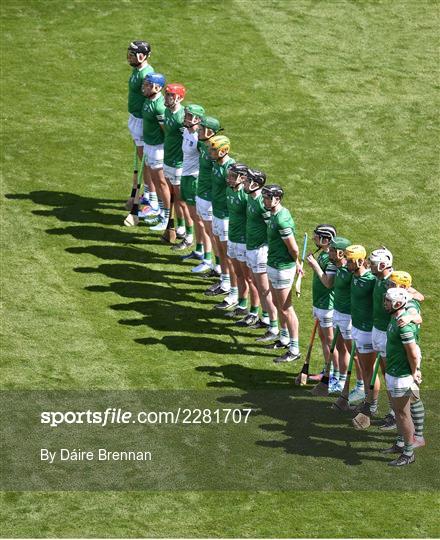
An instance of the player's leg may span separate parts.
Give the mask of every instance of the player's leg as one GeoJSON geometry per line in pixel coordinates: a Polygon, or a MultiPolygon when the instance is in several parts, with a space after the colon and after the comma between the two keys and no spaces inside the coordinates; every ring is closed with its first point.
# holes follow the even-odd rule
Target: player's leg
{"type": "Polygon", "coordinates": [[[279,335],[278,322],[278,313],[272,297],[268,275],[266,271],[266,265],[264,265],[264,271],[258,271],[263,267],[257,260],[251,269],[255,284],[258,291],[262,309],[262,322],[266,324],[268,322],[269,324],[264,335],[255,340],[259,342],[268,342],[277,340],[279,335]]]}
{"type": "Polygon", "coordinates": [[[398,393],[392,392],[392,406],[395,413],[397,429],[399,436],[396,445],[402,447],[401,442],[403,438],[403,445],[402,454],[396,459],[390,462],[389,465],[394,466],[402,466],[410,464],[415,461],[414,450],[414,426],[410,412],[410,396],[407,391],[402,397],[397,397],[398,393]]]}

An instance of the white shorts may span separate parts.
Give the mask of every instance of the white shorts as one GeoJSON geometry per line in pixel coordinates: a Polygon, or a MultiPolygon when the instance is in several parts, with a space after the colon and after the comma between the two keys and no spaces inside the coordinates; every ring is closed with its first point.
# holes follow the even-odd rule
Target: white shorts
{"type": "Polygon", "coordinates": [[[196,211],[203,221],[207,221],[211,222],[213,220],[212,207],[212,202],[201,198],[198,196],[196,196],[196,211]]]}
{"type": "Polygon", "coordinates": [[[360,354],[365,354],[372,353],[374,350],[372,344],[372,332],[362,331],[353,326],[352,329],[352,339],[355,341],[357,350],[360,354]]]}
{"type": "Polygon", "coordinates": [[[143,140],[143,118],[138,118],[129,113],[128,124],[128,128],[130,132],[131,136],[137,147],[141,147],[144,145],[143,140]]]}
{"type": "Polygon", "coordinates": [[[164,175],[166,179],[171,185],[175,186],[179,186],[181,181],[182,172],[182,168],[175,168],[164,164],[163,167],[164,175]]]}
{"type": "Polygon", "coordinates": [[[229,218],[223,219],[218,218],[213,215],[212,222],[212,228],[213,234],[219,238],[219,240],[223,242],[228,240],[229,218]]]}
{"type": "Polygon", "coordinates": [[[420,393],[418,385],[414,381],[412,375],[401,377],[395,377],[390,375],[386,372],[385,379],[387,388],[390,393],[391,397],[397,398],[402,397],[410,397],[414,401],[420,399],[420,393]]]}
{"type": "Polygon", "coordinates": [[[382,358],[386,357],[387,331],[381,331],[377,329],[373,326],[372,333],[372,344],[374,351],[380,354],[382,358]]]}
{"type": "Polygon", "coordinates": [[[317,308],[313,306],[313,318],[318,320],[320,328],[331,328],[333,325],[333,315],[334,309],[323,309],[317,308]]]}
{"type": "Polygon", "coordinates": [[[268,245],[264,245],[254,250],[246,250],[246,261],[247,265],[253,273],[266,273],[267,269],[268,245]]]}
{"type": "Polygon", "coordinates": [[[271,284],[274,289],[291,289],[293,284],[296,272],[295,266],[292,268],[279,270],[274,268],[270,266],[267,266],[267,273],[271,284]]]}
{"type": "Polygon", "coordinates": [[[145,161],[148,167],[154,170],[161,169],[163,168],[164,150],[164,144],[154,145],[149,145],[144,143],[144,147],[145,161]]]}
{"type": "Polygon", "coordinates": [[[335,329],[337,325],[344,340],[352,340],[352,323],[350,314],[341,313],[334,309],[333,316],[333,326],[335,329]]]}
{"type": "Polygon", "coordinates": [[[229,258],[235,259],[241,262],[246,262],[246,244],[242,243],[230,242],[232,241],[228,240],[227,250],[227,254],[229,258]]]}

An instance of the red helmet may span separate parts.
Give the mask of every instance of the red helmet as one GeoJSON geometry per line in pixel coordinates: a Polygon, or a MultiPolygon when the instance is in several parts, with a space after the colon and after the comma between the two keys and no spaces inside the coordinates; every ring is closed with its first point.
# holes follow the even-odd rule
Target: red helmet
{"type": "Polygon", "coordinates": [[[183,99],[185,97],[186,89],[182,84],[176,83],[174,84],[167,84],[165,88],[165,93],[169,93],[178,95],[179,96],[183,99]]]}

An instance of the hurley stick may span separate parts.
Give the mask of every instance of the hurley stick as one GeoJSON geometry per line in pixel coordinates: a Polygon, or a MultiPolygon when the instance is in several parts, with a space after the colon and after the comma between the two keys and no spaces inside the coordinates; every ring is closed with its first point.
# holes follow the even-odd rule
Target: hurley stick
{"type": "Polygon", "coordinates": [[[143,173],[146,157],[145,152],[142,158],[140,172],[138,172],[137,183],[137,187],[132,189],[132,195],[134,195],[132,208],[130,212],[124,221],[124,225],[129,226],[134,226],[138,225],[139,221],[138,213],[139,209],[140,190],[140,186],[142,182],[143,173]]]}
{"type": "MultiPolygon", "coordinates": [[[[304,233],[302,256],[300,266],[301,270],[303,269],[304,265],[304,261],[306,253],[308,237],[307,233],[304,233]]],[[[295,289],[297,297],[300,297],[301,293],[302,274],[300,273],[298,276],[295,287],[295,289]]]]}
{"type": "Polygon", "coordinates": [[[295,384],[303,386],[307,383],[308,377],[310,360],[313,346],[314,342],[319,321],[316,318],[314,324],[312,331],[305,360],[301,371],[295,380],[295,384]]]}
{"type": "Polygon", "coordinates": [[[348,397],[349,395],[350,381],[352,369],[356,352],[356,347],[355,342],[353,339],[348,367],[347,372],[347,377],[345,382],[344,387],[340,395],[332,406],[332,408],[337,409],[342,411],[346,411],[350,410],[348,397]]]}
{"type": "Polygon", "coordinates": [[[317,396],[328,396],[328,392],[329,378],[330,369],[336,344],[340,331],[337,325],[331,345],[328,359],[325,365],[323,376],[321,380],[311,391],[312,395],[317,396]]]}
{"type": "Polygon", "coordinates": [[[125,205],[127,211],[131,211],[136,193],[136,192],[140,187],[138,183],[138,157],[137,148],[135,144],[134,146],[133,169],[133,184],[131,194],[125,205]]]}
{"type": "Polygon", "coordinates": [[[371,424],[371,404],[373,400],[374,387],[380,365],[380,355],[378,352],[376,359],[374,369],[369,388],[369,392],[367,398],[360,411],[352,420],[353,425],[355,429],[359,430],[363,430],[367,429],[371,424]]]}

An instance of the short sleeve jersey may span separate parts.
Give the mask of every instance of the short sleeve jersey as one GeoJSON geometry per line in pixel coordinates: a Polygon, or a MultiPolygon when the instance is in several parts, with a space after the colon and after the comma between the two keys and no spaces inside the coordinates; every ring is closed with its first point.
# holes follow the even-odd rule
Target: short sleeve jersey
{"type": "Polygon", "coordinates": [[[275,214],[271,214],[267,227],[268,247],[268,258],[267,265],[273,268],[280,270],[289,269],[295,267],[296,262],[289,252],[284,240],[294,236],[295,230],[295,225],[292,216],[287,208],[282,207],[275,214]]]}
{"type": "Polygon", "coordinates": [[[153,73],[155,69],[150,65],[146,65],[141,69],[133,68],[133,69],[128,81],[128,112],[137,118],[142,118],[142,109],[145,98],[142,92],[142,86],[145,76],[149,73],[153,73]]]}
{"type": "MultiPolygon", "coordinates": [[[[391,317],[387,331],[386,360],[386,373],[395,377],[403,377],[411,375],[411,369],[404,345],[418,341],[417,340],[417,328],[415,324],[410,323],[405,326],[400,328],[395,317],[391,317]]],[[[408,315],[408,313],[404,311],[403,315],[408,315]]]]}
{"type": "Polygon", "coordinates": [[[152,100],[145,98],[143,109],[143,139],[145,144],[152,145],[156,145],[163,144],[164,140],[164,133],[161,127],[164,123],[165,107],[163,94],[160,94],[156,99],[152,100]]]}
{"type": "Polygon", "coordinates": [[[340,313],[347,314],[351,314],[351,304],[350,300],[351,294],[351,283],[353,275],[347,268],[346,266],[342,266],[337,268],[334,283],[334,309],[340,313]]]}
{"type": "Polygon", "coordinates": [[[227,177],[229,167],[236,161],[232,158],[228,158],[225,163],[220,165],[217,162],[213,162],[212,175],[212,199],[213,215],[219,219],[224,219],[228,218],[228,211],[226,199],[227,177]]]}
{"type": "Polygon", "coordinates": [[[248,196],[241,185],[237,191],[228,186],[226,190],[226,197],[229,216],[229,224],[228,237],[231,242],[242,243],[246,243],[246,209],[248,196]]]}
{"type": "Polygon", "coordinates": [[[183,165],[182,176],[191,176],[198,177],[199,171],[199,162],[198,139],[198,135],[197,131],[192,132],[185,128],[183,132],[182,148],[183,152],[183,165]]]}
{"type": "Polygon", "coordinates": [[[183,160],[182,143],[182,135],[184,128],[183,124],[184,116],[184,108],[180,107],[175,113],[166,108],[164,115],[164,164],[170,167],[177,168],[182,167],[183,160]]]}
{"type": "MultiPolygon", "coordinates": [[[[334,288],[329,289],[323,284],[316,273],[313,273],[312,288],[312,302],[314,307],[320,309],[327,309],[325,310],[333,309],[334,305],[334,288]]],[[[336,275],[337,267],[330,261],[328,252],[322,251],[317,258],[317,262],[323,272],[327,275],[336,275]]]]}
{"type": "Polygon", "coordinates": [[[260,193],[254,198],[249,194],[246,216],[247,216],[246,223],[246,250],[252,250],[257,249],[268,243],[267,232],[267,225],[272,214],[264,207],[262,194],[260,193]]]}
{"type": "Polygon", "coordinates": [[[390,319],[390,314],[385,310],[384,303],[384,297],[388,288],[387,283],[389,275],[382,279],[376,277],[376,280],[373,292],[373,326],[378,330],[386,332],[387,330],[390,319]]]}
{"type": "Polygon", "coordinates": [[[368,271],[361,276],[353,275],[351,286],[351,305],[352,325],[359,330],[369,332],[372,330],[373,324],[373,291],[375,283],[375,278],[369,269],[368,271]]]}
{"type": "Polygon", "coordinates": [[[199,173],[197,191],[197,196],[204,200],[208,201],[212,201],[212,174],[213,162],[210,157],[208,149],[205,143],[206,142],[198,141],[199,157],[199,173]]]}

